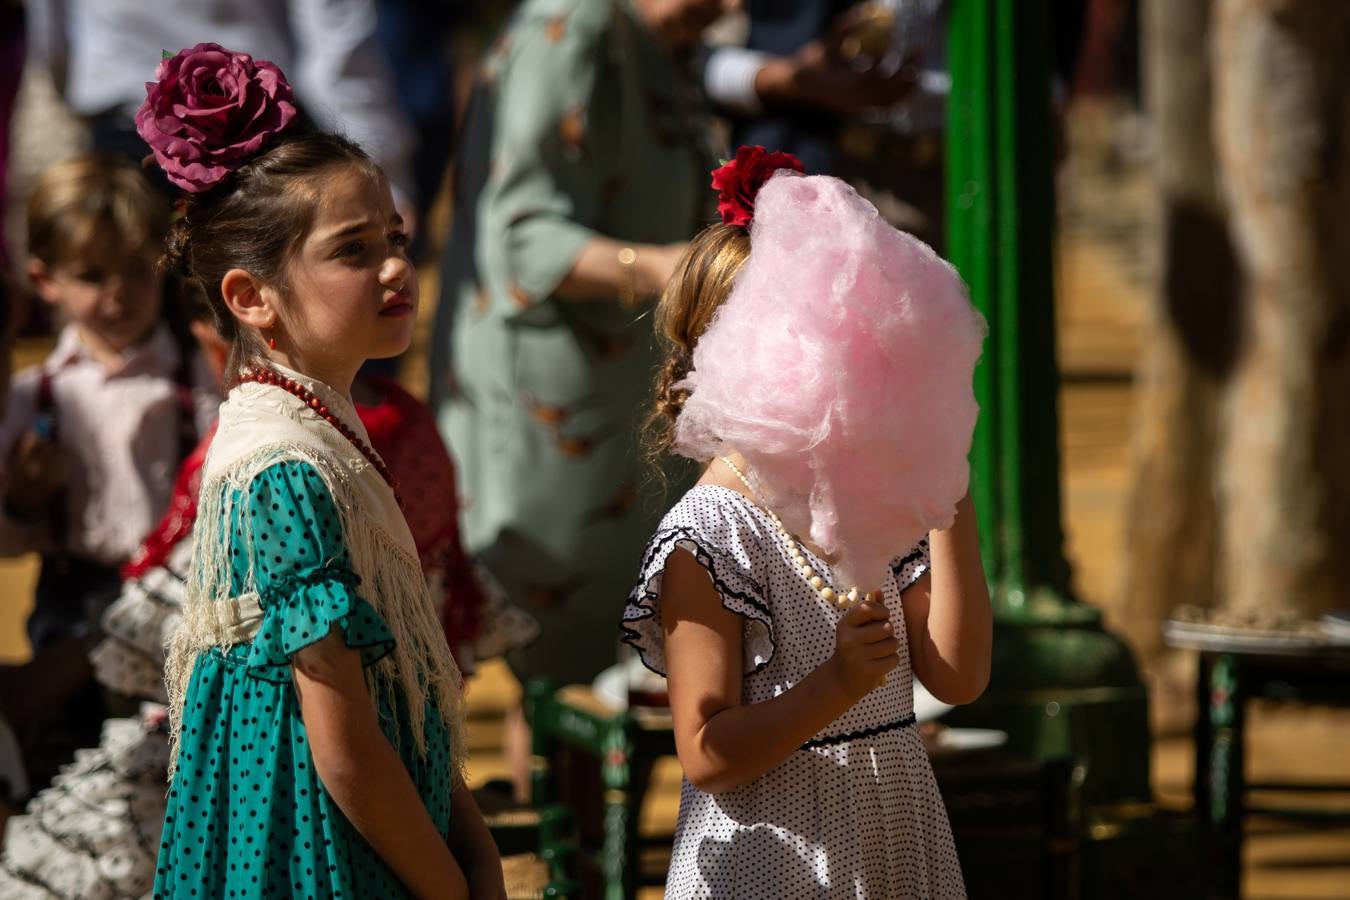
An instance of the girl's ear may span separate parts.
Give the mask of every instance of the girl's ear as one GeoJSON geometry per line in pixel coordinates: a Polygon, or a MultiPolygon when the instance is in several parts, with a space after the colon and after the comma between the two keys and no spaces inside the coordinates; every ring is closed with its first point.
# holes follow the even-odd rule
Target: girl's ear
{"type": "Polygon", "coordinates": [[[246,270],[236,268],[228,271],[222,278],[221,293],[227,307],[237,320],[256,329],[272,328],[278,320],[275,291],[246,270]]]}

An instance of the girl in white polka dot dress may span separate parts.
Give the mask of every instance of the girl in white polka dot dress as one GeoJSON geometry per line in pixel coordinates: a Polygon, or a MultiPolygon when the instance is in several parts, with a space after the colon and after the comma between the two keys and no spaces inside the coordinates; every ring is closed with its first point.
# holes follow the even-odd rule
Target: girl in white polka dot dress
{"type": "MultiPolygon", "coordinates": [[[[991,617],[973,510],[962,479],[945,527],[894,553],[881,589],[859,596],[840,575],[848,554],[831,554],[793,535],[774,504],[766,457],[719,434],[719,448],[698,482],[668,512],[648,547],[624,616],[625,639],[637,648],[647,666],[667,676],[677,747],[685,778],[665,897],[783,900],[818,898],[964,897],[965,889],[945,809],[913,718],[912,679],[917,675],[934,696],[951,703],[969,703],[983,691],[990,671],[991,617]]],[[[692,457],[700,439],[679,431],[681,411],[706,383],[690,376],[706,364],[693,349],[728,296],[761,230],[746,231],[755,191],[773,172],[772,167],[748,185],[743,162],[741,200],[723,198],[723,222],[699,235],[657,308],[657,327],[670,345],[669,360],[658,381],[651,427],[655,452],[673,448],[692,457]]],[[[779,153],[749,160],[749,166],[788,166],[796,161],[779,153]]],[[[792,399],[796,385],[779,383],[783,397],[792,399]]]]}

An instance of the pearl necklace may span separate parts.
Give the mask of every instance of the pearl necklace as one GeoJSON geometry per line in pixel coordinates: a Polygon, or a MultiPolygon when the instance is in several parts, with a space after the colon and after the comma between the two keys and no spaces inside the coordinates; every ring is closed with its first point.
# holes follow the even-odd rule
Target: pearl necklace
{"type": "Polygon", "coordinates": [[[262,369],[245,373],[238,378],[239,383],[255,383],[276,387],[293,395],[341,434],[360,452],[393,490],[401,507],[401,498],[397,496],[398,486],[389,469],[373,450],[358,437],[355,431],[324,405],[320,397],[297,381],[285,377],[272,369],[262,369]]]}
{"type": "Polygon", "coordinates": [[[721,462],[738,477],[750,492],[752,497],[773,523],[787,547],[792,558],[805,580],[820,596],[825,602],[839,610],[846,610],[857,604],[862,598],[857,586],[852,587],[845,593],[837,591],[825,581],[823,577],[813,569],[802,545],[788,530],[777,514],[761,502],[757,492],[744,472],[727,457],[717,457],[721,462]]]}

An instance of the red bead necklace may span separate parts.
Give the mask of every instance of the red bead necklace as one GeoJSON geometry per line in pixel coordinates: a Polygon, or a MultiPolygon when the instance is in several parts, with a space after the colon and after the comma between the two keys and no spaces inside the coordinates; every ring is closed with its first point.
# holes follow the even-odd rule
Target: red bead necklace
{"type": "Polygon", "coordinates": [[[346,438],[369,462],[397,495],[398,487],[389,469],[368,445],[358,437],[354,431],[335,414],[331,412],[318,396],[299,382],[285,377],[273,370],[265,369],[246,373],[239,378],[240,383],[251,382],[277,387],[295,396],[346,438]]]}

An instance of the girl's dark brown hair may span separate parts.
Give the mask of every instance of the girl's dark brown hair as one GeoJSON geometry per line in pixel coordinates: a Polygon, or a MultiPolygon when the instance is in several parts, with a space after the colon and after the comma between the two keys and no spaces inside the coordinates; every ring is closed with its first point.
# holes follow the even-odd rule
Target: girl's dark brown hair
{"type": "Polygon", "coordinates": [[[169,229],[163,263],[166,269],[200,285],[222,335],[232,345],[224,375],[226,387],[267,357],[259,333],[240,325],[229,311],[220,289],[225,273],[237,267],[285,291],[286,269],[312,226],[322,193],[321,177],[336,167],[353,167],[373,178],[380,177],[378,168],[358,145],[340,136],[318,132],[285,133],[274,144],[204,193],[186,196],[183,214],[169,229]]]}
{"type": "Polygon", "coordinates": [[[735,278],[750,253],[750,240],[746,231],[739,227],[718,223],[706,228],[693,239],[687,252],[678,264],[655,309],[654,319],[657,335],[665,351],[665,359],[658,369],[654,384],[652,405],[643,427],[644,457],[656,477],[662,479],[661,459],[673,446],[676,423],[689,392],[675,386],[691,372],[693,348],[712,320],[717,310],[730,294],[735,278]]]}

